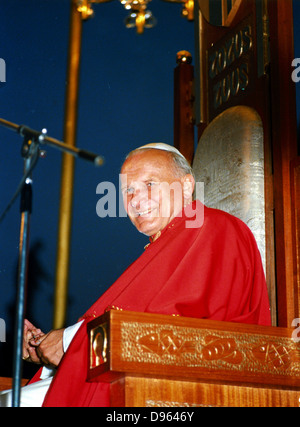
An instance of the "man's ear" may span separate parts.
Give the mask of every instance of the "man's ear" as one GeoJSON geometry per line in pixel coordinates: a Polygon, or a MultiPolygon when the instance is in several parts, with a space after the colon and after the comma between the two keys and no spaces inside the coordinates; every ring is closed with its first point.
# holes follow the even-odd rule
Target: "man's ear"
{"type": "Polygon", "coordinates": [[[194,193],[195,182],[194,177],[190,174],[186,174],[182,179],[183,192],[184,202],[185,200],[188,204],[191,200],[192,202],[193,191],[194,193]]]}

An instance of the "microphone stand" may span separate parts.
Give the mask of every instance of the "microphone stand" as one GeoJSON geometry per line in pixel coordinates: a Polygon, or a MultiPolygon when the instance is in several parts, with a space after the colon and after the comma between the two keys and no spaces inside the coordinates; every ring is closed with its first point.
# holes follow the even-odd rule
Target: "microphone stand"
{"type": "Polygon", "coordinates": [[[22,154],[25,158],[24,163],[24,177],[27,177],[25,182],[21,190],[21,201],[20,205],[21,221],[20,235],[19,254],[17,293],[14,336],[13,380],[12,401],[12,407],[20,407],[20,398],[22,374],[22,353],[24,320],[25,312],[27,289],[28,252],[29,250],[29,239],[30,219],[32,208],[32,187],[31,170],[39,155],[39,148],[36,140],[32,140],[31,144],[29,145],[30,140],[25,136],[22,150],[22,154]]]}
{"type": "MultiPolygon", "coordinates": [[[[22,125],[18,125],[0,118],[0,125],[17,132],[23,137],[22,156],[24,159],[24,176],[12,200],[13,202],[17,195],[21,193],[20,211],[21,215],[20,240],[19,251],[18,276],[15,325],[14,344],[13,373],[12,407],[19,407],[21,398],[22,363],[23,345],[23,335],[27,288],[28,253],[29,247],[29,238],[30,220],[32,209],[32,172],[38,160],[40,153],[40,144],[47,144],[62,151],[92,162],[97,166],[101,166],[104,161],[102,157],[88,151],[69,146],[63,142],[47,136],[45,128],[42,132],[34,130],[22,125]]],[[[2,220],[12,203],[12,201],[1,217],[2,220]]]]}

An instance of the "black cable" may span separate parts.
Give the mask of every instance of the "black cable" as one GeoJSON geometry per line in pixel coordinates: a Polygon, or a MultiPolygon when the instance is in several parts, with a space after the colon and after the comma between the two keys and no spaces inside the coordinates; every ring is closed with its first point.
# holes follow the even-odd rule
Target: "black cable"
{"type": "Polygon", "coordinates": [[[27,179],[31,174],[38,161],[40,153],[41,152],[37,149],[33,155],[32,160],[31,158],[31,163],[25,174],[23,176],[12,198],[3,212],[0,217],[0,225],[4,219],[6,215],[13,205],[15,201],[21,192],[25,184],[27,179]]]}

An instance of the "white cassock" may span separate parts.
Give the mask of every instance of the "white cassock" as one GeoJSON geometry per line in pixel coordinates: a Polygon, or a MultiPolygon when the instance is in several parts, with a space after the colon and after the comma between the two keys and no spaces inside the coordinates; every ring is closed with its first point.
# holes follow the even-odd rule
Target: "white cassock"
{"type": "MultiPolygon", "coordinates": [[[[41,407],[43,403],[46,394],[53,379],[57,369],[45,366],[42,371],[40,381],[37,382],[24,387],[21,390],[20,407],[41,407]]],[[[70,327],[65,329],[63,337],[63,344],[64,352],[66,352],[71,342],[78,330],[82,322],[80,322],[70,327]]],[[[8,390],[6,391],[0,392],[0,407],[12,407],[12,390],[8,390]]]]}

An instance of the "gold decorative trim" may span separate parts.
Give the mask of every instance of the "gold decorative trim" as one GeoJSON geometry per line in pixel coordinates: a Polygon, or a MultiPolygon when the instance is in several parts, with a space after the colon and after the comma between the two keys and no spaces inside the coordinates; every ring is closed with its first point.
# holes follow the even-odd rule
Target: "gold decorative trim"
{"type": "Polygon", "coordinates": [[[107,362],[108,338],[107,331],[108,327],[107,323],[104,323],[91,330],[90,335],[90,369],[97,367],[107,362]]]}
{"type": "Polygon", "coordinates": [[[212,405],[207,405],[194,403],[180,402],[172,401],[168,401],[156,400],[148,399],[150,400],[146,400],[145,405],[147,407],[216,407],[212,405]]]}
{"type": "Polygon", "coordinates": [[[300,378],[300,345],[296,343],[290,338],[266,336],[257,334],[247,334],[246,339],[244,334],[224,331],[220,333],[216,330],[189,328],[183,328],[179,326],[132,322],[121,322],[122,360],[128,362],[158,364],[168,366],[202,368],[214,370],[232,371],[256,374],[272,374],[278,376],[289,376],[300,378]]]}

